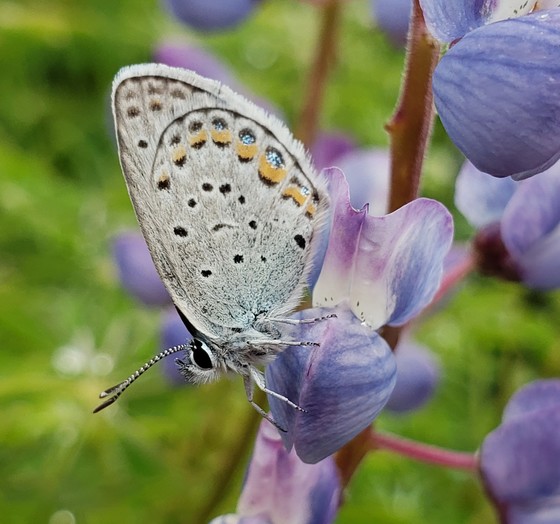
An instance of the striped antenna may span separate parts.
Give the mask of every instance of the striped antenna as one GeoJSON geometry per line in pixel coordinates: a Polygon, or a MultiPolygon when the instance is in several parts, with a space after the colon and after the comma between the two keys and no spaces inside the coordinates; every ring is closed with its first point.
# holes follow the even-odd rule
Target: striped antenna
{"type": "Polygon", "coordinates": [[[129,377],[124,381],[100,393],[99,398],[104,398],[108,396],[111,397],[93,410],[94,414],[104,409],[114,403],[130,385],[140,377],[146,371],[162,359],[170,355],[187,349],[187,345],[183,344],[165,350],[156,355],[137,370],[129,377]]]}

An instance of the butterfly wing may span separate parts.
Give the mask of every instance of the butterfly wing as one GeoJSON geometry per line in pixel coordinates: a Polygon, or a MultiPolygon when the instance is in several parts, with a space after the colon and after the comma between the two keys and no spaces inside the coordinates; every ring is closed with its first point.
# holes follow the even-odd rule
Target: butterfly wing
{"type": "Polygon", "coordinates": [[[295,307],[304,289],[328,208],[328,197],[324,180],[315,173],[302,147],[280,121],[221,84],[201,77],[192,72],[155,63],[124,68],[115,79],[113,89],[113,107],[121,165],[136,214],[156,267],[174,302],[196,330],[210,338],[219,339],[233,332],[248,329],[258,317],[287,313],[295,307]]]}

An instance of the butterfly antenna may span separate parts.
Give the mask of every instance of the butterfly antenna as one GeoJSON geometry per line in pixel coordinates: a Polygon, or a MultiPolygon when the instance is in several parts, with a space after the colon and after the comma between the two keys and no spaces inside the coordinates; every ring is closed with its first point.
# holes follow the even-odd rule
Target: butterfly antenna
{"type": "Polygon", "coordinates": [[[104,409],[114,403],[131,384],[156,363],[162,359],[168,356],[186,349],[187,345],[183,344],[165,350],[156,355],[137,370],[129,377],[124,381],[112,387],[107,389],[100,393],[99,398],[104,398],[110,395],[110,398],[101,404],[92,411],[96,413],[104,409]]]}

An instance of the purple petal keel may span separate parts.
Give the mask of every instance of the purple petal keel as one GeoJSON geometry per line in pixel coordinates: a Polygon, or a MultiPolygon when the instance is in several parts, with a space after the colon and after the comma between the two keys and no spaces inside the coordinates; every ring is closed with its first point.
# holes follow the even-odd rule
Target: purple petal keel
{"type": "Polygon", "coordinates": [[[487,25],[471,32],[447,52],[436,68],[433,80],[435,103],[442,122],[452,140],[472,163],[480,170],[498,177],[512,176],[516,179],[525,178],[545,170],[560,158],[560,63],[557,58],[560,45],[560,9],[553,9],[487,25]]]}
{"type": "Polygon", "coordinates": [[[315,463],[332,454],[370,424],[383,408],[394,386],[396,369],[394,357],[386,341],[374,331],[360,322],[346,306],[333,309],[314,309],[296,313],[293,318],[311,318],[323,316],[335,312],[338,318],[299,326],[298,332],[293,334],[301,340],[319,342],[321,347],[289,347],[266,369],[266,381],[270,389],[285,396],[303,408],[305,412],[297,411],[282,401],[269,396],[269,402],[274,419],[288,431],[280,436],[289,450],[293,444],[299,457],[306,463],[315,463]]]}

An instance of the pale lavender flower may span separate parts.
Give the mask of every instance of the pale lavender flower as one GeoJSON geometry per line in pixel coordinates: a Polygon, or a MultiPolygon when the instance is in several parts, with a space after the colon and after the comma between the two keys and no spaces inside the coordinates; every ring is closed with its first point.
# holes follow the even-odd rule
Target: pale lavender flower
{"type": "Polygon", "coordinates": [[[501,518],[505,524],[557,524],[560,520],[560,380],[549,379],[536,381],[522,388],[511,398],[505,409],[501,425],[486,437],[480,449],[480,469],[483,480],[501,518]]]}

